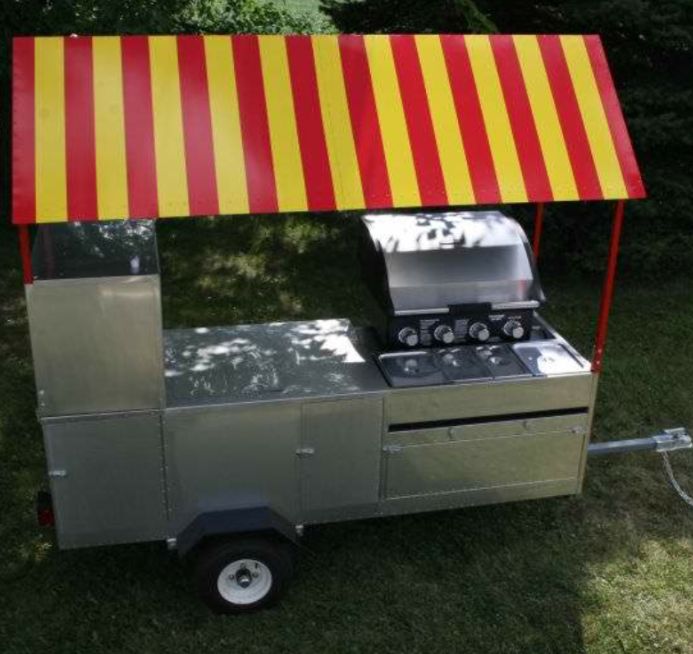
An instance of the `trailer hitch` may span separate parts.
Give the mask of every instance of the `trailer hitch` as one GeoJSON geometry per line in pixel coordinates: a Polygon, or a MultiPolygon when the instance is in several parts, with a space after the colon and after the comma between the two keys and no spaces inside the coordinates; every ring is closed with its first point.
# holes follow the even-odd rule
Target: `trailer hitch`
{"type": "Polygon", "coordinates": [[[675,428],[666,430],[659,434],[645,438],[610,441],[602,443],[593,443],[588,446],[588,455],[616,454],[643,451],[653,451],[661,454],[665,471],[671,486],[686,504],[693,508],[693,497],[687,494],[676,479],[668,456],[670,452],[685,449],[691,449],[693,445],[691,437],[684,428],[675,428]]]}
{"type": "Polygon", "coordinates": [[[588,447],[588,455],[597,456],[608,454],[620,454],[641,451],[670,452],[693,447],[693,441],[685,428],[675,428],[665,430],[661,433],[649,437],[634,439],[617,440],[598,443],[591,443],[588,447]]]}

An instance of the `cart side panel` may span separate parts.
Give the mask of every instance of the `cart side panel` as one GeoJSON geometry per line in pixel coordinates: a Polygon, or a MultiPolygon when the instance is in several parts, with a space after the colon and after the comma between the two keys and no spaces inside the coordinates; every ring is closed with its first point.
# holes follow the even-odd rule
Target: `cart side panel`
{"type": "Polygon", "coordinates": [[[161,421],[159,412],[129,413],[43,420],[43,429],[59,544],[61,549],[163,539],[166,534],[166,514],[161,443],[161,421]]]}
{"type": "Polygon", "coordinates": [[[37,281],[26,289],[32,347],[40,415],[50,416],[161,408],[163,399],[163,355],[159,276],[155,275],[143,276],[86,278],[37,281]]]}
{"type": "Polygon", "coordinates": [[[164,415],[164,439],[169,505],[171,514],[170,535],[175,537],[200,514],[213,511],[266,506],[271,508],[287,520],[296,521],[298,512],[298,483],[296,451],[300,443],[301,405],[293,402],[263,403],[167,410],[164,415]]]}
{"type": "Polygon", "coordinates": [[[306,402],[303,406],[303,423],[301,449],[303,455],[300,460],[301,500],[301,518],[306,522],[329,519],[339,520],[344,514],[350,514],[357,507],[372,507],[371,511],[376,512],[379,496],[383,415],[383,396],[372,396],[313,402],[306,402]]]}

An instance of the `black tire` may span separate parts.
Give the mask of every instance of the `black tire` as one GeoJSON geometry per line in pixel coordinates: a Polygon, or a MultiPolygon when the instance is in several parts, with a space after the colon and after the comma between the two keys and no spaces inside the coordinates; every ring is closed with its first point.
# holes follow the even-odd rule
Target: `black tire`
{"type": "Polygon", "coordinates": [[[292,552],[289,545],[269,539],[257,537],[239,537],[216,542],[205,547],[198,552],[192,568],[192,579],[199,596],[212,611],[219,614],[248,613],[266,608],[276,603],[284,593],[293,574],[292,552]],[[261,593],[260,597],[254,597],[252,584],[260,584],[254,589],[256,594],[261,593]],[[238,580],[240,575],[241,582],[249,583],[247,587],[242,587],[238,580]],[[269,586],[265,589],[269,570],[269,586]],[[232,572],[237,574],[225,574],[225,570],[232,572]],[[247,580],[257,575],[258,579],[247,580]]]}

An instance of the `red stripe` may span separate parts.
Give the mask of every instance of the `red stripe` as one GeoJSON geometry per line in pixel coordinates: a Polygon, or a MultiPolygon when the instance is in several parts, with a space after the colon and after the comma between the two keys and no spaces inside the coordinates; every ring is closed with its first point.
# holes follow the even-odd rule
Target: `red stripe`
{"type": "Polygon", "coordinates": [[[572,167],[579,196],[583,200],[603,199],[603,195],[574,89],[559,37],[554,35],[539,35],[538,41],[554,99],[572,167]]]}
{"type": "Polygon", "coordinates": [[[177,44],[186,163],[189,203],[189,211],[191,215],[203,215],[218,214],[219,210],[215,168],[212,129],[204,45],[203,36],[177,36],[177,44]]]}
{"type": "Polygon", "coordinates": [[[238,95],[239,108],[249,199],[250,212],[278,212],[278,203],[272,156],[266,103],[258,40],[256,35],[231,36],[238,95]]]}
{"type": "Polygon", "coordinates": [[[464,145],[469,166],[470,176],[477,203],[495,203],[501,200],[496,174],[482,113],[478,94],[464,37],[456,35],[440,35],[443,50],[464,145]]]}
{"type": "Polygon", "coordinates": [[[64,41],[65,47],[65,125],[67,196],[68,214],[69,220],[93,220],[98,218],[96,178],[95,130],[92,45],[92,37],[66,37],[64,41]]]}
{"type": "Polygon", "coordinates": [[[527,192],[528,201],[542,202],[554,200],[533,115],[512,36],[506,35],[490,35],[490,40],[510,122],[527,192]]]}
{"type": "Polygon", "coordinates": [[[367,208],[383,208],[392,206],[392,198],[383,145],[364,40],[361,35],[340,35],[338,39],[348,104],[365,202],[367,208]]]}
{"type": "Polygon", "coordinates": [[[18,224],[30,224],[35,222],[36,214],[35,169],[35,98],[34,75],[35,66],[34,39],[30,37],[18,37],[13,39],[12,92],[12,183],[13,194],[12,199],[13,223],[18,224]]]}
{"type": "Polygon", "coordinates": [[[309,209],[314,210],[332,210],[336,208],[332,176],[329,161],[321,112],[311,36],[286,36],[286,42],[295,114],[309,209]]]}
{"type": "Polygon", "coordinates": [[[159,213],[158,204],[151,82],[149,45],[147,36],[121,37],[121,49],[123,65],[123,83],[126,151],[130,217],[137,218],[157,217],[159,213]]]}
{"type": "Polygon", "coordinates": [[[630,198],[644,198],[646,194],[639,169],[615,89],[614,84],[599,36],[583,36],[592,67],[602,101],[622,173],[630,198]]]}
{"type": "Polygon", "coordinates": [[[390,37],[408,131],[422,204],[432,206],[448,204],[448,200],[425,85],[416,46],[414,35],[398,35],[390,37]]]}

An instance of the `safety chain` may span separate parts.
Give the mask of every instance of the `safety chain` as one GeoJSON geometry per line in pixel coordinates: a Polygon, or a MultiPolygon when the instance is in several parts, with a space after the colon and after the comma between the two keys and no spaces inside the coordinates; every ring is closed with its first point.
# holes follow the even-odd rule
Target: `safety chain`
{"type": "Polygon", "coordinates": [[[668,456],[668,452],[664,451],[660,451],[663,461],[664,468],[671,485],[684,502],[693,508],[693,498],[685,492],[675,478],[671,464],[668,456]]]}

